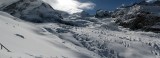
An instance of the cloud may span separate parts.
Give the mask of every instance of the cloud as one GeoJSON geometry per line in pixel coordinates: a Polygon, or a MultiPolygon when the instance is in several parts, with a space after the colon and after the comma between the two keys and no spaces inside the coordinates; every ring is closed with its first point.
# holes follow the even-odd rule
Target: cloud
{"type": "Polygon", "coordinates": [[[153,2],[158,0],[146,0],[146,2],[153,2]]]}
{"type": "Polygon", "coordinates": [[[80,2],[77,0],[42,0],[48,3],[55,9],[67,12],[71,14],[79,12],[82,12],[84,10],[93,9],[95,5],[94,3],[88,2],[80,2]]]}

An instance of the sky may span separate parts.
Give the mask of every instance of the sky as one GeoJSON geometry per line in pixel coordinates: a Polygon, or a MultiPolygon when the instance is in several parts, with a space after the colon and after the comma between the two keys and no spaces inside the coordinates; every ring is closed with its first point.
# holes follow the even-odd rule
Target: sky
{"type": "Polygon", "coordinates": [[[82,12],[84,10],[89,10],[94,9],[95,5],[95,3],[90,2],[86,1],[88,2],[84,1],[86,2],[82,2],[79,0],[42,0],[48,3],[55,9],[67,12],[71,14],[79,12],[82,12]]]}
{"type": "Polygon", "coordinates": [[[129,5],[134,4],[132,3],[143,1],[141,0],[90,0],[97,5],[95,7],[93,10],[86,10],[91,13],[95,13],[97,11],[95,10],[101,9],[111,11],[115,10],[116,8],[121,6],[122,4],[129,5]]]}
{"type": "MultiPolygon", "coordinates": [[[[143,1],[141,0],[42,0],[48,3],[55,9],[67,12],[71,14],[79,12],[84,11],[88,12],[92,14],[96,13],[96,10],[100,9],[112,11],[116,9],[116,8],[121,6],[122,4],[129,5],[134,4],[132,3],[143,1]]],[[[152,0],[147,0],[150,1],[152,0]]]]}

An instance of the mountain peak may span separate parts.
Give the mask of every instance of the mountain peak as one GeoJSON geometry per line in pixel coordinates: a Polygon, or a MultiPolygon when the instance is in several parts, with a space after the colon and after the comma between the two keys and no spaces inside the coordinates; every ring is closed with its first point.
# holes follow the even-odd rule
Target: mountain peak
{"type": "Polygon", "coordinates": [[[153,3],[149,3],[145,1],[142,1],[142,2],[134,4],[134,5],[129,6],[122,9],[119,9],[113,13],[113,17],[116,17],[117,18],[116,22],[120,25],[131,29],[133,30],[140,29],[147,31],[150,31],[159,32],[160,28],[151,28],[158,25],[155,24],[158,24],[160,21],[159,22],[160,17],[159,12],[160,14],[159,9],[160,11],[160,1],[154,1],[153,3]]]}
{"type": "Polygon", "coordinates": [[[39,23],[42,22],[56,22],[58,20],[62,19],[61,15],[48,4],[40,0],[19,0],[9,5],[5,6],[1,8],[0,8],[1,10],[10,14],[14,16],[22,19],[27,21],[39,23]]]}

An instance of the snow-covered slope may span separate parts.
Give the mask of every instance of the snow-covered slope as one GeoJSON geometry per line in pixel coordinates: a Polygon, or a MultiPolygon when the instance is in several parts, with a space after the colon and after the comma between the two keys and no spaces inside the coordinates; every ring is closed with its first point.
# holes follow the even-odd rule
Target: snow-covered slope
{"type": "MultiPolygon", "coordinates": [[[[12,52],[6,52],[6,50],[4,49],[0,50],[0,57],[5,58],[11,58],[9,57],[15,58],[19,58],[17,57],[24,58],[74,58],[159,58],[160,56],[159,57],[160,52],[159,47],[160,40],[158,39],[160,38],[159,33],[146,32],[136,31],[130,31],[121,27],[120,27],[114,22],[114,18],[107,18],[99,19],[92,17],[87,18],[90,20],[86,20],[84,21],[88,21],[87,26],[81,27],[68,25],[56,23],[50,23],[36,24],[23,21],[10,15],[3,12],[0,12],[0,30],[0,41],[1,39],[0,44],[1,43],[11,51],[12,52]],[[91,21],[94,20],[96,21],[91,21]]],[[[82,24],[81,22],[77,22],[78,24],[82,24]]],[[[82,20],[84,19],[80,19],[78,20],[82,20]]],[[[69,21],[73,21],[75,20],[71,20],[69,21]]]]}
{"type": "MultiPolygon", "coordinates": [[[[57,34],[51,34],[43,28],[37,26],[37,25],[30,23],[24,22],[6,13],[2,12],[0,12],[0,43],[1,43],[12,52],[8,52],[4,49],[0,50],[0,58],[20,58],[54,58],[54,57],[61,58],[66,58],[64,57],[71,58],[100,58],[97,56],[93,56],[94,54],[95,53],[91,52],[84,48],[82,48],[71,43],[67,42],[64,40],[63,40],[57,36],[55,35],[57,34]],[[46,34],[41,34],[44,33],[46,34]]],[[[54,26],[56,26],[55,24],[54,26]]]]}

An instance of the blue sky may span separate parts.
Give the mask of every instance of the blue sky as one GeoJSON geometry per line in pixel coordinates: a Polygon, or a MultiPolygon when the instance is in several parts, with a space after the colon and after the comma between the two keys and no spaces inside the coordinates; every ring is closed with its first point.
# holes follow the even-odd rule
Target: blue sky
{"type": "Polygon", "coordinates": [[[127,5],[134,4],[132,3],[143,1],[141,0],[82,0],[80,1],[87,2],[85,1],[90,1],[96,4],[95,8],[91,10],[85,10],[88,12],[94,14],[92,13],[96,13],[94,12],[99,9],[110,10],[115,10],[115,9],[123,4],[127,5]]]}

